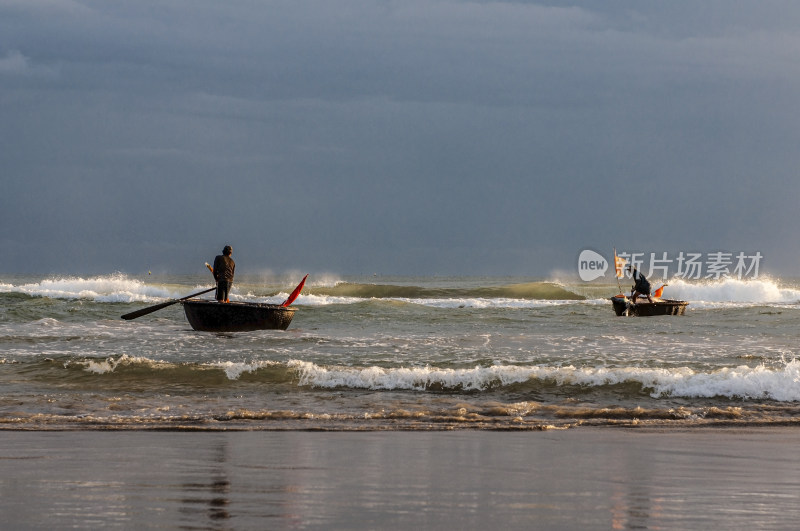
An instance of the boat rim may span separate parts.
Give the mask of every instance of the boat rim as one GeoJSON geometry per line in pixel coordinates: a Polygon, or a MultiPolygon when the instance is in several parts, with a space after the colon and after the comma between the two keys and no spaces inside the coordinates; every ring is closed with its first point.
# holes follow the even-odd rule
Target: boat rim
{"type": "Polygon", "coordinates": [[[296,307],[288,306],[285,307],[279,304],[269,303],[262,303],[246,301],[233,301],[226,303],[221,303],[215,300],[201,299],[188,299],[180,301],[182,305],[188,304],[191,305],[216,305],[221,304],[227,307],[241,307],[264,308],[268,308],[276,310],[296,311],[296,307]]]}

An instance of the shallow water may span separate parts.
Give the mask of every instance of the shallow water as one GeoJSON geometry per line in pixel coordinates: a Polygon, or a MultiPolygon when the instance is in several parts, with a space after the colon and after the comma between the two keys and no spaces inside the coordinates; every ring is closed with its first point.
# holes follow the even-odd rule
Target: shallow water
{"type": "MultiPolygon", "coordinates": [[[[616,318],[608,298],[617,292],[616,286],[511,278],[394,278],[316,279],[310,275],[289,330],[223,334],[192,331],[178,304],[132,321],[120,320],[122,314],[207,288],[202,277],[135,278],[117,274],[94,278],[0,277],[0,429],[116,429],[151,428],[289,430],[479,429],[536,430],[554,427],[652,425],[677,428],[710,425],[794,425],[800,417],[800,363],[794,358],[800,329],[800,292],[792,281],[773,279],[703,283],[673,282],[664,295],[691,301],[686,315],[648,318],[616,318]]],[[[275,303],[284,300],[298,279],[238,279],[231,299],[275,303]]]]}

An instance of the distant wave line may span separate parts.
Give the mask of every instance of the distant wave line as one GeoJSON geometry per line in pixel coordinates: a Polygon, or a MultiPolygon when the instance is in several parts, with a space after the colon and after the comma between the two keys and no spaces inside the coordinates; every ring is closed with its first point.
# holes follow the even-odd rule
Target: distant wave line
{"type": "MultiPolygon", "coordinates": [[[[554,282],[534,282],[503,285],[445,288],[411,285],[378,284],[337,282],[306,287],[295,305],[321,306],[333,304],[351,304],[375,300],[385,300],[447,308],[460,307],[485,308],[491,307],[526,308],[563,304],[585,303],[594,304],[607,300],[602,288],[577,283],[572,285],[554,282]]],[[[87,278],[75,277],[52,278],[16,285],[6,282],[0,283],[0,294],[14,294],[57,299],[88,300],[100,303],[155,303],[184,296],[189,292],[209,286],[149,283],[118,273],[87,278]]],[[[756,305],[791,305],[800,304],[800,289],[784,286],[777,280],[768,278],[741,280],[728,278],[714,281],[691,281],[676,279],[669,282],[663,297],[691,301],[690,309],[756,305]]],[[[276,289],[260,293],[250,285],[235,285],[231,299],[271,303],[282,302],[288,294],[288,290],[276,289]]]]}

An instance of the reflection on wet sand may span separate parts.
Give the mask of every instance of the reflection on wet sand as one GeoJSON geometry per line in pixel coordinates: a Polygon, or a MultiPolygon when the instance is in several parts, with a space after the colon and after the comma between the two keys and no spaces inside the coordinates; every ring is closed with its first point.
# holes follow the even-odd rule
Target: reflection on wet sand
{"type": "Polygon", "coordinates": [[[211,521],[230,519],[228,508],[230,501],[229,497],[231,486],[227,472],[227,441],[222,441],[214,450],[214,456],[207,465],[209,469],[209,481],[199,483],[182,483],[182,491],[186,494],[192,494],[192,496],[185,496],[181,498],[180,512],[191,516],[191,520],[194,520],[199,507],[207,506],[206,513],[211,521]]]}
{"type": "Polygon", "coordinates": [[[660,521],[663,517],[663,499],[653,497],[650,482],[655,473],[652,461],[647,459],[642,459],[640,454],[632,453],[627,455],[627,449],[623,445],[615,459],[619,460],[619,470],[612,471],[609,478],[611,492],[610,501],[611,527],[616,530],[633,529],[650,529],[652,521],[660,521]]]}
{"type": "Polygon", "coordinates": [[[800,517],[800,462],[795,458],[800,432],[794,429],[665,431],[591,429],[529,433],[484,432],[214,432],[5,432],[0,458],[0,512],[8,529],[88,527],[223,529],[317,528],[322,529],[432,528],[513,529],[793,528],[800,517]]]}

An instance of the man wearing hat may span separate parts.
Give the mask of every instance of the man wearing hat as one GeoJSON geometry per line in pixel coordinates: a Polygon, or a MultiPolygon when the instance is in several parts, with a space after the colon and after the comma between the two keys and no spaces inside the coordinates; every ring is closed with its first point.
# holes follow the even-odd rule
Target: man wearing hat
{"type": "Polygon", "coordinates": [[[234,277],[235,263],[231,257],[232,249],[231,245],[226,245],[223,249],[222,254],[215,257],[212,272],[214,277],[217,282],[217,288],[215,297],[218,302],[229,303],[229,293],[231,289],[234,277]]]}

